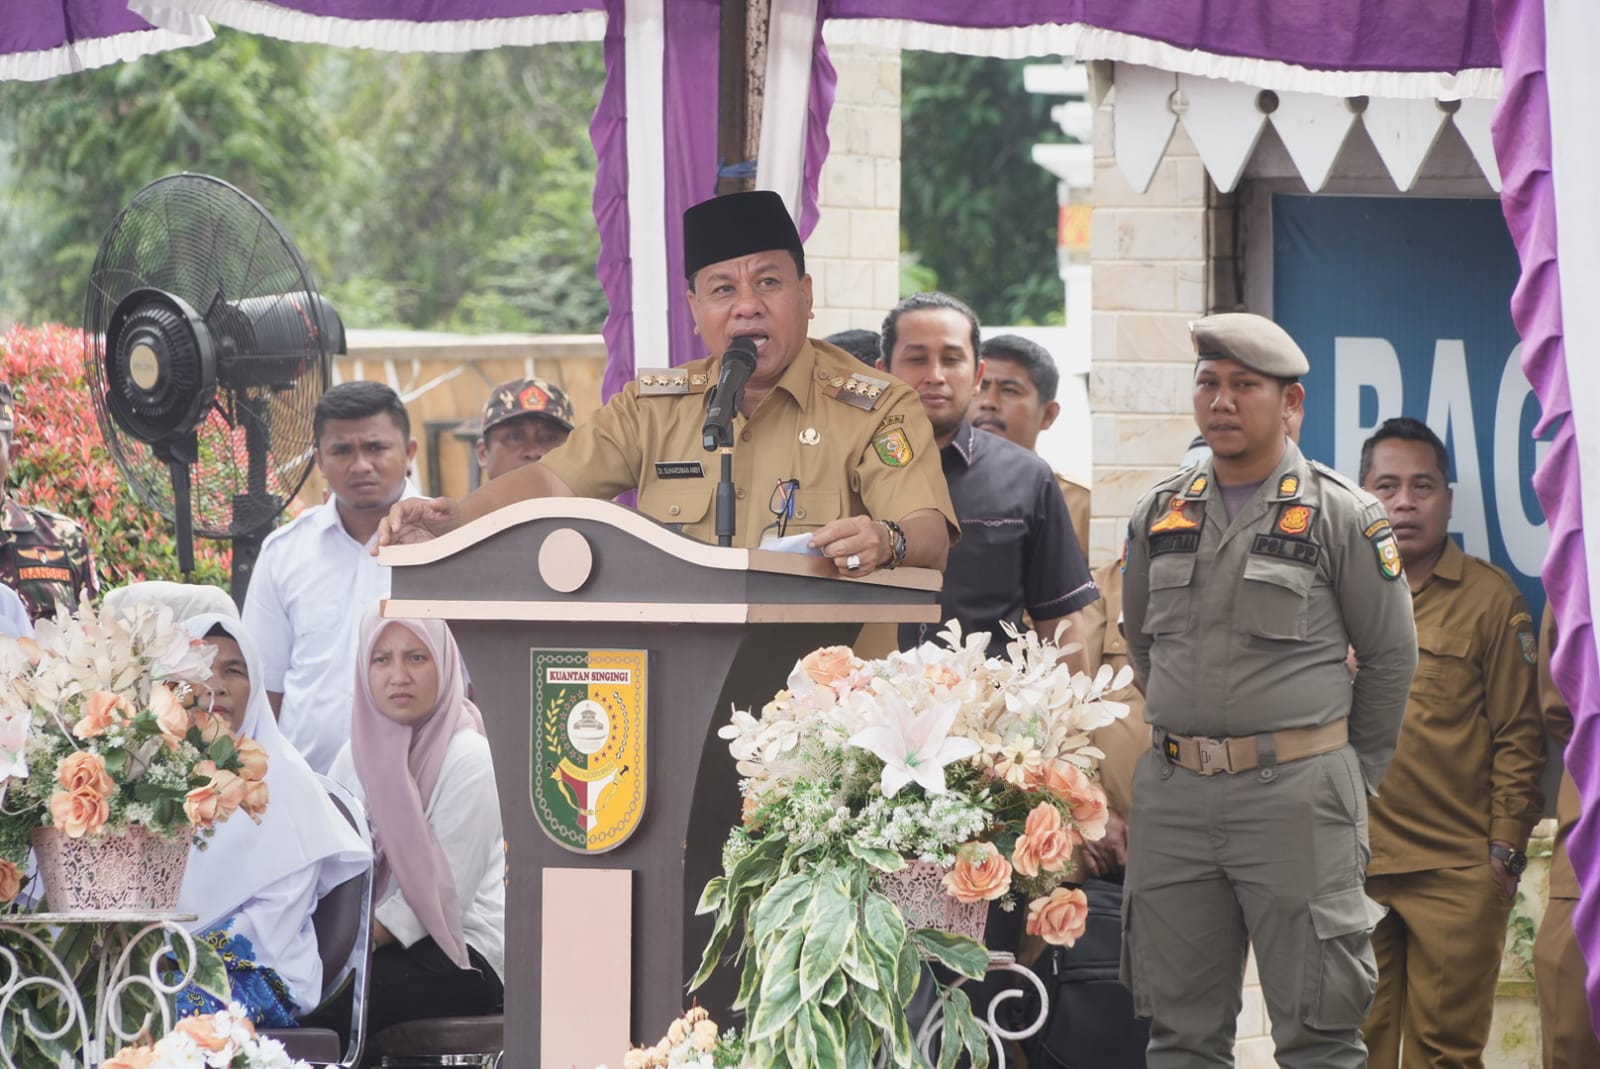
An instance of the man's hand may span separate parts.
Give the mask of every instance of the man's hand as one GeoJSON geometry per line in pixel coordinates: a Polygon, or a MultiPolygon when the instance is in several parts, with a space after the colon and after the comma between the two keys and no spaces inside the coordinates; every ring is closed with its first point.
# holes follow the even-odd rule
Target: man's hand
{"type": "MultiPolygon", "coordinates": [[[[1490,859],[1491,870],[1497,883],[1509,898],[1515,898],[1519,881],[1518,877],[1511,874],[1505,861],[1491,854],[1490,859]]],[[[1507,850],[1515,850],[1515,845],[1502,841],[1495,841],[1506,847],[1507,850]]]]}
{"type": "Polygon", "coordinates": [[[836,565],[840,575],[857,578],[870,574],[892,558],[889,530],[884,525],[866,516],[854,516],[832,522],[819,529],[812,537],[810,544],[836,565]],[[856,559],[859,567],[849,568],[852,558],[856,559]]]}
{"type": "Polygon", "coordinates": [[[1115,875],[1125,870],[1127,857],[1127,823],[1115,810],[1108,810],[1108,822],[1105,836],[1096,842],[1084,842],[1082,853],[1084,865],[1090,875],[1100,877],[1115,875]]]}
{"type": "Polygon", "coordinates": [[[435,538],[462,525],[459,502],[450,498],[412,498],[395,502],[388,515],[380,523],[372,552],[375,556],[380,548],[388,545],[420,542],[435,538]]]}

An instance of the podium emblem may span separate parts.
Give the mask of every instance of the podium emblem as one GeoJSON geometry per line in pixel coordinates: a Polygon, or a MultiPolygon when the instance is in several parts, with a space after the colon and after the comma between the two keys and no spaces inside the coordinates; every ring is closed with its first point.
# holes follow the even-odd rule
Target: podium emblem
{"type": "Polygon", "coordinates": [[[531,651],[532,709],[531,798],[536,819],[546,834],[560,846],[578,853],[602,853],[621,845],[638,828],[646,800],[647,683],[647,650],[536,650],[531,651]]]}

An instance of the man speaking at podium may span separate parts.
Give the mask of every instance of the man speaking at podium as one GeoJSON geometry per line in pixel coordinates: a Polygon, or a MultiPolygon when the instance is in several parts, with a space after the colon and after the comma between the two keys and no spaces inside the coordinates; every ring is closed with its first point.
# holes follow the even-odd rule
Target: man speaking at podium
{"type": "Polygon", "coordinates": [[[684,216],[684,251],[689,301],[697,329],[712,355],[672,369],[646,369],[542,461],[509,472],[462,499],[413,499],[397,503],[379,531],[379,545],[426,540],[523,498],[573,495],[607,499],[637,488],[640,511],[692,538],[715,541],[719,453],[704,446],[720,413],[725,440],[731,442],[736,546],[756,547],[770,538],[809,534],[809,545],[831,560],[842,575],[858,577],[902,564],[943,569],[951,540],[960,534],[929,423],[916,393],[895,379],[873,377],[850,353],[806,336],[814,299],[798,233],[778,194],[764,191],[724,195],[694,206],[684,216]]]}

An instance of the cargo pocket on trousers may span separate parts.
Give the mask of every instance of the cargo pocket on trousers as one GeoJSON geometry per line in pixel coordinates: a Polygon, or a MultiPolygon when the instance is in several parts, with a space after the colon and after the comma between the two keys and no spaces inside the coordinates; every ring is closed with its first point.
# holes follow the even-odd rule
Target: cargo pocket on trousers
{"type": "Polygon", "coordinates": [[[1121,959],[1119,977],[1122,983],[1132,994],[1134,1012],[1137,1017],[1146,1018],[1153,1017],[1154,1003],[1150,990],[1150,976],[1140,954],[1138,937],[1135,931],[1135,895],[1125,889],[1122,905],[1122,926],[1121,959]]]}
{"type": "Polygon", "coordinates": [[[1343,1030],[1361,1028],[1370,1010],[1377,982],[1377,968],[1369,936],[1386,910],[1368,898],[1361,886],[1323,895],[1310,900],[1311,944],[1307,957],[1301,1020],[1311,1027],[1324,1030],[1343,1030]]]}

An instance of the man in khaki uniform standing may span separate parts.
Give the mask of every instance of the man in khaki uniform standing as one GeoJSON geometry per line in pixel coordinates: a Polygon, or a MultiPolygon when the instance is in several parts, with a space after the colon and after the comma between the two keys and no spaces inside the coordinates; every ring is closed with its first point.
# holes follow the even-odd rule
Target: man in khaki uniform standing
{"type": "Polygon", "coordinates": [[[640,511],[693,538],[714,541],[718,454],[702,448],[702,429],[724,355],[736,338],[755,344],[757,363],[732,424],[737,511],[734,545],[755,547],[767,536],[809,533],[811,545],[833,561],[841,575],[859,577],[903,563],[943,569],[951,538],[960,535],[928,421],[916,393],[890,377],[865,374],[860,363],[841,349],[805,336],[812,313],[812,289],[797,231],[777,194],[757,192],[720,196],[690,208],[684,216],[685,266],[696,329],[713,355],[672,369],[647,369],[539,463],[516,469],[457,502],[445,498],[397,503],[380,534],[380,544],[424,540],[525,497],[578,495],[606,499],[637,488],[640,511]]]}
{"type": "Polygon", "coordinates": [[[1195,418],[1213,454],[1208,461],[1160,482],[1133,510],[1127,543],[1123,611],[1132,660],[1142,681],[1154,745],[1135,769],[1124,919],[1124,972],[1140,1013],[1151,1017],[1150,1069],[1230,1066],[1247,950],[1254,944],[1279,1067],[1290,1069],[1361,1069],[1367,1059],[1361,1033],[1376,979],[1368,935],[1381,912],[1365,895],[1366,805],[1392,755],[1416,658],[1415,634],[1397,548],[1381,504],[1341,475],[1304,457],[1284,433],[1285,417],[1303,404],[1307,359],[1287,333],[1261,316],[1237,313],[1206,317],[1191,325],[1197,358],[1193,395],[1195,418]],[[1353,646],[1362,667],[1351,682],[1346,649],[1353,646]]]}
{"type": "MultiPolygon", "coordinates": [[[[1548,878],[1548,901],[1534,946],[1533,961],[1539,1007],[1544,1069],[1593,1069],[1600,1066],[1600,1041],[1596,1037],[1585,985],[1587,964],[1571,922],[1581,890],[1567,850],[1568,839],[1582,811],[1582,803],[1570,770],[1562,770],[1557,806],[1558,827],[1548,878]]],[[[1574,726],[1570,707],[1556,687],[1551,674],[1551,662],[1557,642],[1554,610],[1547,602],[1539,635],[1539,698],[1547,736],[1564,748],[1570,742],[1574,726]]]]}
{"type": "Polygon", "coordinates": [[[1363,445],[1360,483],[1384,502],[1402,555],[1413,604],[1420,659],[1396,753],[1372,810],[1368,894],[1390,910],[1372,935],[1380,982],[1365,1032],[1373,1069],[1397,1067],[1480,1067],[1489,1031],[1500,958],[1529,834],[1542,813],[1543,726],[1537,702],[1535,629],[1525,601],[1505,572],[1463,552],[1448,534],[1451,505],[1446,447],[1428,426],[1410,417],[1387,420],[1363,445]]]}

